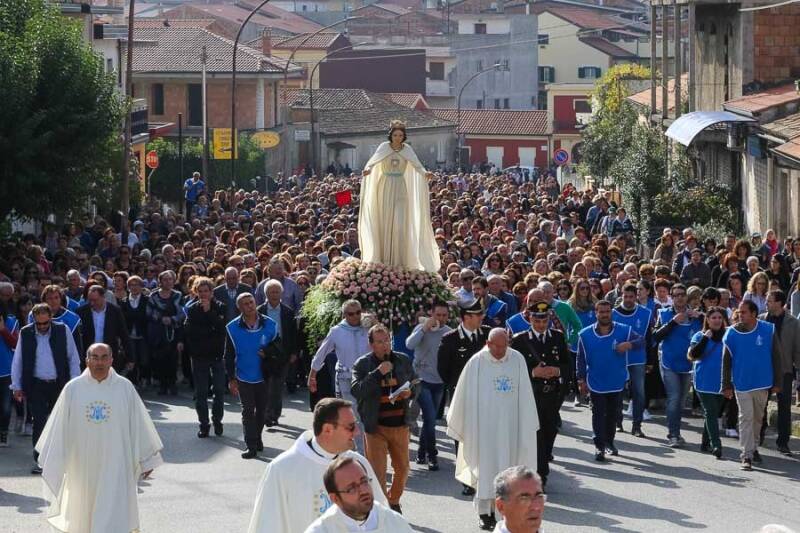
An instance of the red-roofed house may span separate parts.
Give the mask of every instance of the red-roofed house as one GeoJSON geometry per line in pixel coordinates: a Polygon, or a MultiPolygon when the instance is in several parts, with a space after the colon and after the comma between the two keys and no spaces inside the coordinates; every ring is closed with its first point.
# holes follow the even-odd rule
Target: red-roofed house
{"type": "MultiPolygon", "coordinates": [[[[468,151],[468,159],[470,164],[492,163],[502,168],[518,165],[545,168],[549,165],[550,141],[547,112],[538,110],[529,110],[461,109],[461,132],[464,137],[463,147],[468,151]]],[[[431,109],[430,112],[442,119],[458,124],[459,115],[457,109],[431,109]]]]}

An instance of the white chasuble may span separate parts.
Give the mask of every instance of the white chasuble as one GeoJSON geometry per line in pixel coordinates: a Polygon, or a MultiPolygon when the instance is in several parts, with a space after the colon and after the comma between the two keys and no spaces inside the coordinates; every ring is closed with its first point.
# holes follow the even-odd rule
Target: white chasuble
{"type": "Polygon", "coordinates": [[[422,270],[432,273],[437,273],[440,267],[439,249],[434,238],[430,214],[430,195],[424,168],[411,147],[406,143],[400,151],[393,150],[389,142],[383,142],[365,166],[370,174],[364,177],[361,185],[358,227],[359,245],[363,261],[414,270],[422,270]]]}
{"type": "Polygon", "coordinates": [[[460,442],[456,463],[455,476],[457,480],[476,489],[476,500],[494,500],[493,479],[501,471],[512,466],[522,465],[535,469],[537,465],[537,447],[536,432],[540,426],[533,393],[524,358],[518,351],[508,348],[505,356],[499,360],[495,359],[487,348],[483,348],[468,361],[458,381],[447,417],[448,428],[446,433],[460,442]]]}
{"type": "Polygon", "coordinates": [[[43,471],[45,494],[51,503],[47,519],[55,531],[73,533],[130,533],[139,529],[137,497],[137,484],[140,474],[161,464],[162,443],[145,407],[132,384],[111,369],[107,378],[99,382],[93,378],[88,369],[64,387],[36,446],[43,471]]]}
{"type": "MultiPolygon", "coordinates": [[[[327,467],[336,456],[328,453],[314,440],[312,431],[306,431],[297,439],[292,447],[279,455],[267,465],[257,490],[255,504],[248,529],[248,533],[293,533],[302,532],[333,505],[324,487],[323,475],[327,467]]],[[[355,452],[348,451],[340,455],[353,457],[363,466],[372,482],[373,493],[376,502],[387,504],[384,492],[377,481],[377,477],[366,458],[355,452]]]]}

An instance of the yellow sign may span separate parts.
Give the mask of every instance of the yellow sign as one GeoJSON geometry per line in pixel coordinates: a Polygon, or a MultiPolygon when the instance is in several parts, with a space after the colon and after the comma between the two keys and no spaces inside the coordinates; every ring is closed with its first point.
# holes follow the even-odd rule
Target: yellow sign
{"type": "MultiPolygon", "coordinates": [[[[232,139],[230,128],[215,128],[213,131],[213,140],[212,144],[213,148],[213,159],[231,159],[232,139]]],[[[238,143],[237,141],[236,152],[236,157],[238,160],[238,143]]]]}
{"type": "Polygon", "coordinates": [[[256,144],[259,148],[264,149],[268,149],[272,148],[276,146],[280,143],[280,137],[278,133],[270,131],[261,131],[253,134],[251,138],[256,144]]]}

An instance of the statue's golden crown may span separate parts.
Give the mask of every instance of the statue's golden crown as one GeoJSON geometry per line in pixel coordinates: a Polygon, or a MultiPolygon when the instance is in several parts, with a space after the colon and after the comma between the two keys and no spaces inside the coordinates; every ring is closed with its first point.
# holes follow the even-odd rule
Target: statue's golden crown
{"type": "Polygon", "coordinates": [[[405,130],[406,128],[406,123],[400,120],[396,119],[390,121],[390,129],[400,128],[405,130]]]}

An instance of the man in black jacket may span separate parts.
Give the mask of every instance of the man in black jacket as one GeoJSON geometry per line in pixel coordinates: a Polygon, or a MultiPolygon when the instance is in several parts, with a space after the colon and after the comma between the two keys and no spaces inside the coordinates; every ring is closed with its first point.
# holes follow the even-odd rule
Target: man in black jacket
{"type": "MultiPolygon", "coordinates": [[[[466,363],[472,356],[484,347],[488,338],[490,327],[481,325],[484,318],[485,311],[482,307],[480,301],[476,300],[460,307],[460,313],[461,323],[458,327],[442,336],[442,340],[438,352],[438,360],[437,369],[446,389],[451,397],[466,363]]],[[[474,495],[474,488],[463,484],[462,495],[474,495]]],[[[458,441],[454,441],[457,450],[458,441]]]]}
{"type": "Polygon", "coordinates": [[[259,313],[269,317],[277,324],[279,341],[283,359],[271,374],[266,376],[267,390],[266,426],[271,427],[277,425],[282,411],[282,394],[289,367],[296,364],[298,349],[298,334],[294,311],[289,307],[281,302],[283,294],[283,286],[279,280],[270,279],[264,286],[266,302],[257,308],[259,313]]]}
{"type": "Polygon", "coordinates": [[[408,401],[419,393],[419,385],[409,357],[391,350],[391,338],[388,329],[382,325],[375,325],[369,331],[368,337],[371,352],[362,356],[356,361],[352,370],[351,392],[357,400],[359,415],[364,426],[366,443],[366,455],[376,474],[380,485],[384,490],[391,508],[401,513],[400,501],[409,473],[409,425],[415,422],[415,416],[410,411],[408,401]],[[390,489],[386,492],[387,452],[391,458],[393,477],[390,489]]]}
{"type": "MultiPolygon", "coordinates": [[[[111,347],[113,356],[113,368],[119,373],[124,375],[125,371],[133,368],[134,362],[128,362],[127,355],[131,353],[130,344],[130,338],[123,314],[119,307],[106,301],[105,290],[99,284],[89,288],[87,296],[88,303],[78,308],[77,313],[81,320],[82,345],[87,347],[97,343],[105,343],[111,347]]],[[[85,354],[81,354],[81,363],[83,368],[85,354]]]]}
{"type": "Polygon", "coordinates": [[[225,283],[215,288],[213,292],[213,298],[225,305],[226,313],[225,317],[226,323],[232,320],[238,316],[238,312],[236,302],[239,295],[248,292],[252,292],[252,288],[246,284],[240,282],[240,275],[238,270],[234,267],[227,267],[224,273],[225,283]]]}
{"type": "Polygon", "coordinates": [[[188,308],[185,329],[185,344],[192,362],[192,370],[195,387],[195,406],[199,423],[198,439],[208,437],[210,428],[208,410],[209,375],[212,380],[212,388],[214,397],[212,407],[212,418],[215,436],[223,435],[223,425],[225,382],[225,365],[223,360],[225,337],[225,318],[226,312],[225,305],[213,298],[214,283],[208,278],[202,277],[196,280],[193,287],[198,299],[188,308]]]}

